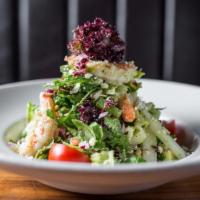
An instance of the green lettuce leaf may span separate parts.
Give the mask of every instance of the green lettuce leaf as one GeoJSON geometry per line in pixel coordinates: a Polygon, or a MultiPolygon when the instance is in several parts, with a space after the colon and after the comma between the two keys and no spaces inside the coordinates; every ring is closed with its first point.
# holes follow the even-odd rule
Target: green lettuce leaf
{"type": "Polygon", "coordinates": [[[122,130],[121,132],[121,127],[120,120],[116,118],[106,117],[105,117],[104,121],[105,125],[115,133],[117,134],[121,134],[122,130]]]}
{"type": "Polygon", "coordinates": [[[96,145],[94,145],[98,148],[103,148],[105,145],[103,139],[104,139],[104,135],[102,127],[98,124],[98,123],[94,122],[90,124],[90,127],[93,131],[95,135],[96,139],[96,145]]]}
{"type": "Polygon", "coordinates": [[[33,119],[35,112],[38,107],[38,106],[35,105],[30,102],[28,102],[26,108],[26,118],[27,122],[29,122],[33,119]]]}
{"type": "Polygon", "coordinates": [[[93,129],[83,122],[79,120],[75,119],[72,120],[72,121],[74,125],[75,125],[79,132],[80,137],[84,138],[83,139],[83,140],[87,140],[88,141],[92,138],[94,138],[96,141],[96,136],[93,130],[93,129]]]}

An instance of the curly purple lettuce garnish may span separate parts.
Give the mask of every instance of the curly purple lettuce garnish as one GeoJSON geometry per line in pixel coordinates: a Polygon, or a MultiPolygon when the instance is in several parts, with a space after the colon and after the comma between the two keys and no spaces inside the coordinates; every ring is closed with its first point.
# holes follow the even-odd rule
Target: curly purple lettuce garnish
{"type": "Polygon", "coordinates": [[[78,26],[74,31],[74,37],[72,41],[68,44],[68,48],[71,52],[73,54],[77,55],[81,54],[85,54],[92,60],[107,60],[111,62],[120,62],[124,59],[123,58],[125,50],[125,44],[119,36],[118,32],[114,29],[111,25],[100,18],[96,18],[93,22],[87,22],[82,25],[78,26]]]}

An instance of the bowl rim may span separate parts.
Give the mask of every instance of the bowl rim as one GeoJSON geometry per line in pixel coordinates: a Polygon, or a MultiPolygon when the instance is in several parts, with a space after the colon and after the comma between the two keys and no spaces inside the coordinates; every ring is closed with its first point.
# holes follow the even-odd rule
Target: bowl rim
{"type": "MultiPolygon", "coordinates": [[[[119,172],[127,173],[132,172],[136,173],[145,172],[151,172],[156,170],[159,171],[173,170],[191,168],[196,167],[200,165],[200,159],[196,158],[186,159],[182,159],[177,161],[169,162],[152,163],[130,164],[117,164],[113,166],[105,165],[106,166],[101,165],[97,166],[85,163],[61,162],[41,160],[31,160],[18,156],[14,157],[15,153],[14,152],[12,156],[4,154],[0,154],[0,165],[9,165],[26,168],[33,169],[44,169],[48,170],[61,171],[93,173],[121,173],[119,172]]],[[[0,85],[0,90],[4,90],[6,89],[33,85],[42,84],[56,78],[49,78],[47,79],[41,79],[25,81],[11,83],[0,85]]],[[[175,82],[167,81],[152,79],[142,79],[142,81],[154,82],[167,84],[187,87],[194,88],[199,90],[200,87],[195,85],[175,82]]],[[[4,148],[7,145],[5,144],[4,148]]]]}
{"type": "Polygon", "coordinates": [[[29,159],[18,156],[17,157],[0,154],[0,165],[4,164],[5,165],[11,165],[17,167],[21,167],[29,169],[57,171],[78,172],[93,173],[97,173],[95,172],[102,173],[126,173],[133,172],[135,173],[159,171],[167,171],[190,168],[191,171],[191,169],[200,165],[200,159],[196,158],[185,160],[184,159],[176,161],[169,162],[151,163],[129,164],[104,165],[99,165],[97,166],[86,163],[63,162],[52,161],[42,160],[29,160],[29,159]]]}

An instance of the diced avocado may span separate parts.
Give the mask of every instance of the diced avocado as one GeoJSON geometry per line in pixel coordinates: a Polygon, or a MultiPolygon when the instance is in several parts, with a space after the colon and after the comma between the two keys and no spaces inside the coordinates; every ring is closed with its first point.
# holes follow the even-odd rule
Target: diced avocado
{"type": "Polygon", "coordinates": [[[108,109],[108,113],[117,118],[119,118],[121,116],[122,112],[120,109],[114,106],[113,106],[108,109]]]}
{"type": "Polygon", "coordinates": [[[99,98],[96,103],[97,108],[102,109],[103,109],[105,101],[105,99],[103,98],[99,98]]]}
{"type": "Polygon", "coordinates": [[[175,156],[173,154],[170,150],[167,150],[163,152],[164,156],[164,160],[166,161],[170,161],[175,160],[175,156]]]}

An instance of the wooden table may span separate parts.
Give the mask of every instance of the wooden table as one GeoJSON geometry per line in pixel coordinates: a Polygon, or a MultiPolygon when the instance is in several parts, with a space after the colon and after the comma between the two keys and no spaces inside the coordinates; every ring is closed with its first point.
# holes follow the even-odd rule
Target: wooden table
{"type": "Polygon", "coordinates": [[[183,181],[176,182],[167,184],[154,189],[137,193],[128,194],[122,195],[104,196],[96,195],[91,195],[77,194],[69,192],[62,191],[51,188],[29,178],[24,177],[2,171],[0,171],[0,200],[43,200],[74,200],[78,200],[82,199],[93,200],[101,199],[105,200],[120,199],[126,200],[130,199],[141,200],[196,200],[200,199],[200,176],[187,179],[183,181]]]}

